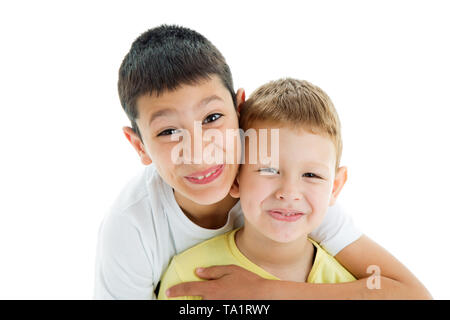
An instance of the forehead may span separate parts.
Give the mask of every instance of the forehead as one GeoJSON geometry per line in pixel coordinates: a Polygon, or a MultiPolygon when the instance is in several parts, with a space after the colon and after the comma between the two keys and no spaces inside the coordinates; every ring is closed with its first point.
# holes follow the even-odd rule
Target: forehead
{"type": "Polygon", "coordinates": [[[268,122],[257,122],[249,129],[253,130],[257,140],[256,146],[251,146],[252,142],[250,138],[245,138],[245,143],[246,163],[248,163],[252,151],[258,150],[256,156],[259,164],[264,156],[270,157],[278,155],[280,165],[294,163],[308,164],[325,167],[331,166],[336,156],[334,144],[332,140],[324,134],[313,133],[309,130],[287,126],[283,126],[268,122]]]}
{"type": "Polygon", "coordinates": [[[230,92],[225,87],[218,76],[214,75],[209,79],[202,80],[195,84],[188,84],[180,85],[177,89],[163,92],[162,94],[146,94],[139,97],[136,103],[138,109],[139,119],[149,119],[156,116],[167,115],[171,112],[175,111],[194,111],[199,108],[212,101],[212,100],[223,101],[224,104],[233,104],[230,92]]]}

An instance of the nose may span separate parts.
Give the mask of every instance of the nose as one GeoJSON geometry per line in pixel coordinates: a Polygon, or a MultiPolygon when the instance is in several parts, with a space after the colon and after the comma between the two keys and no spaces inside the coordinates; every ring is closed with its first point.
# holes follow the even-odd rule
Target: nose
{"type": "Polygon", "coordinates": [[[222,134],[219,130],[212,130],[206,131],[202,129],[201,122],[194,120],[192,125],[188,125],[182,130],[183,150],[182,152],[186,152],[185,157],[189,163],[200,164],[208,163],[209,164],[220,164],[224,162],[224,156],[223,152],[224,138],[222,134]]]}
{"type": "Polygon", "coordinates": [[[301,199],[302,197],[302,193],[300,190],[299,185],[298,187],[299,182],[295,183],[296,182],[286,181],[287,180],[283,181],[280,187],[276,192],[275,196],[276,196],[277,200],[297,201],[301,199]]]}

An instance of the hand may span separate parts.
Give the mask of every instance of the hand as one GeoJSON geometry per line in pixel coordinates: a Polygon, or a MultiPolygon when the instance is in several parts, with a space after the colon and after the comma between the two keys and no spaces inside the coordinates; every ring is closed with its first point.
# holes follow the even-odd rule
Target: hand
{"type": "Polygon", "coordinates": [[[176,285],[168,289],[166,293],[168,297],[189,296],[200,296],[204,299],[209,300],[228,300],[237,299],[241,300],[264,299],[262,294],[264,293],[263,286],[267,280],[243,268],[236,265],[225,265],[223,266],[214,266],[206,268],[197,268],[196,273],[199,277],[209,281],[201,281],[187,282],[176,285]]]}

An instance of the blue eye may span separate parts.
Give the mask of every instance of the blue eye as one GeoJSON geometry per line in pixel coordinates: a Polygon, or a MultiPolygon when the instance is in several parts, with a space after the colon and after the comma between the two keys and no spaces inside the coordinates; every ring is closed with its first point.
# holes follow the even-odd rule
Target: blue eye
{"type": "Polygon", "coordinates": [[[274,168],[262,168],[258,169],[258,171],[259,173],[268,175],[271,174],[278,174],[278,170],[274,168]]]}
{"type": "Polygon", "coordinates": [[[223,116],[224,115],[219,113],[216,113],[212,114],[206,117],[202,124],[205,124],[216,121],[217,120],[223,116]]]}

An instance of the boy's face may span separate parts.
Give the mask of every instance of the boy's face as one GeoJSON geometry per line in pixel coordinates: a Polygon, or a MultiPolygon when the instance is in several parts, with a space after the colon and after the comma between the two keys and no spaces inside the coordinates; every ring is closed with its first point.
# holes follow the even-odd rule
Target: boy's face
{"type": "Polygon", "coordinates": [[[240,140],[235,138],[232,145],[226,143],[226,129],[238,129],[238,120],[236,111],[230,94],[217,76],[212,76],[210,80],[206,80],[194,85],[183,85],[171,92],[166,92],[159,96],[153,95],[145,95],[138,98],[137,103],[139,117],[136,121],[140,131],[144,145],[140,147],[132,143],[141,155],[142,163],[147,164],[153,162],[162,178],[175,190],[177,197],[187,199],[201,205],[216,203],[226,197],[235,178],[238,168],[238,160],[240,156],[240,140]],[[194,164],[195,147],[200,147],[203,152],[213,149],[226,155],[233,152],[234,158],[232,163],[205,162],[202,157],[194,164]],[[203,138],[207,132],[214,132],[224,138],[205,141],[203,138]],[[191,162],[183,161],[177,164],[175,154],[181,156],[187,155],[190,150],[191,162]],[[180,129],[184,130],[184,135],[180,135],[180,129]],[[199,134],[199,128],[203,134],[199,134]],[[186,148],[181,150],[182,145],[186,148]]]}
{"type": "MultiPolygon", "coordinates": [[[[249,163],[249,140],[246,138],[246,158],[245,164],[241,165],[239,174],[230,194],[235,197],[240,196],[241,204],[246,220],[245,228],[253,228],[258,232],[277,242],[290,242],[313,231],[322,221],[329,205],[333,204],[346,179],[346,168],[342,167],[335,172],[336,159],[335,148],[331,140],[324,136],[297,129],[282,127],[265,122],[257,122],[252,126],[258,133],[260,129],[267,129],[267,136],[270,137],[270,129],[279,129],[279,155],[277,168],[271,164],[263,165],[260,156],[260,137],[258,134],[258,153],[256,165],[249,163]]],[[[267,154],[271,155],[271,139],[267,138],[267,154]]]]}

